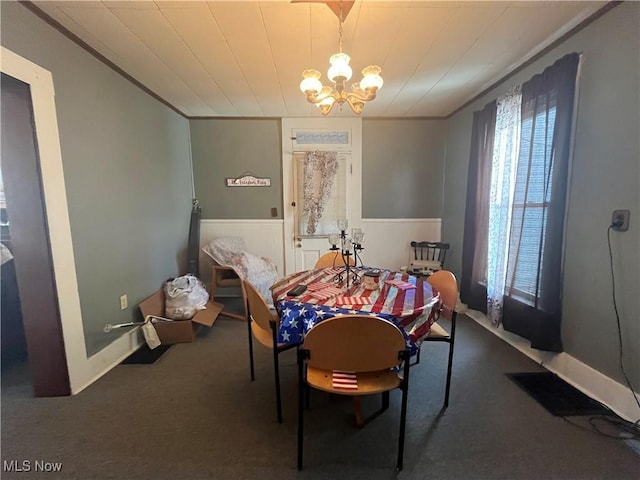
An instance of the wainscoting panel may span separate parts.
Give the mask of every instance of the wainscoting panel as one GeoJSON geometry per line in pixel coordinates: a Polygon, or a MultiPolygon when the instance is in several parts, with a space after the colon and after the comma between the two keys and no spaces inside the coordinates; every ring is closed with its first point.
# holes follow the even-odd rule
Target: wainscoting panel
{"type": "Polygon", "coordinates": [[[208,244],[215,238],[226,236],[237,236],[243,238],[247,247],[247,251],[253,254],[271,259],[275,264],[279,273],[284,274],[283,220],[279,219],[274,220],[266,219],[202,219],[200,233],[200,268],[201,278],[206,281],[210,281],[209,274],[213,262],[201,249],[208,244]]]}
{"type": "Polygon", "coordinates": [[[362,219],[362,227],[365,234],[364,249],[361,253],[362,262],[366,265],[398,270],[401,266],[406,266],[411,258],[412,250],[410,246],[410,241],[441,241],[441,219],[435,218],[433,219],[362,219]]]}
{"type": "MultiPolygon", "coordinates": [[[[362,226],[365,236],[364,249],[361,253],[361,258],[365,265],[393,269],[397,269],[408,264],[411,254],[410,242],[423,240],[440,241],[441,219],[362,219],[362,226]]],[[[276,265],[279,273],[284,274],[284,248],[283,219],[273,220],[235,219],[229,220],[201,219],[200,240],[201,249],[215,238],[223,236],[239,236],[244,239],[249,253],[270,258],[276,265]]],[[[200,270],[202,279],[208,282],[212,263],[208,256],[200,250],[200,270]]],[[[327,241],[327,251],[329,246],[327,241]]]]}

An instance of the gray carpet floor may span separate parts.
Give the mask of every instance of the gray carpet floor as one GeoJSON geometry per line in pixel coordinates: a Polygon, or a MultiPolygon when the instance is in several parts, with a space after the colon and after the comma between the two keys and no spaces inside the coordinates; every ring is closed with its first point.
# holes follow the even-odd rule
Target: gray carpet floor
{"type": "MultiPolygon", "coordinates": [[[[256,382],[249,379],[246,323],[222,318],[212,328],[201,332],[194,343],[175,345],[152,365],[119,365],[77,396],[34,399],[23,368],[2,372],[2,479],[220,479],[640,479],[640,456],[623,441],[600,435],[589,429],[587,417],[570,417],[570,422],[553,416],[506,377],[505,372],[543,371],[539,366],[465,316],[460,317],[450,404],[446,411],[442,410],[446,363],[446,346],[432,343],[423,349],[422,362],[411,369],[404,471],[394,472],[399,420],[400,392],[392,392],[390,409],[363,428],[354,428],[351,400],[314,391],[306,418],[305,469],[299,473],[296,468],[296,379],[295,350],[281,354],[284,425],[276,422],[271,351],[256,345],[256,382]],[[35,472],[36,462],[61,462],[61,472],[35,472]],[[8,472],[8,461],[28,462],[31,472],[8,472]]],[[[373,411],[379,406],[379,396],[362,400],[365,411],[373,411]]]]}

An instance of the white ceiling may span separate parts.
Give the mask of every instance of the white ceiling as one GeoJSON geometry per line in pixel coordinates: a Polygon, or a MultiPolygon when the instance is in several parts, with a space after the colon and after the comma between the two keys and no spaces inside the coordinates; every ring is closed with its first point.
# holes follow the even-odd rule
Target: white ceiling
{"type": "MultiPolygon", "coordinates": [[[[307,102],[299,87],[302,71],[311,67],[321,71],[325,82],[329,56],[338,50],[338,19],[326,4],[318,3],[293,3],[286,1],[34,1],[35,5],[132,77],[188,117],[275,117],[320,116],[318,109],[307,102]]],[[[605,5],[606,1],[497,1],[477,2],[447,1],[393,1],[357,0],[344,23],[343,51],[351,56],[355,82],[360,79],[360,70],[371,63],[381,66],[384,84],[376,100],[365,106],[363,117],[419,117],[448,115],[605,5]]],[[[341,113],[337,107],[330,115],[353,115],[346,104],[341,113]]]]}

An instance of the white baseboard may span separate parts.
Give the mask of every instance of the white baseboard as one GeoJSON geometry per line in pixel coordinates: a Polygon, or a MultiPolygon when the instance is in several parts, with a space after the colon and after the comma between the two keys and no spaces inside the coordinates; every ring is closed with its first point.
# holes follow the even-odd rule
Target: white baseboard
{"type": "Polygon", "coordinates": [[[495,328],[484,314],[475,310],[467,310],[466,315],[509,344],[548,370],[556,374],[565,381],[592,398],[605,405],[622,418],[631,422],[637,421],[640,417],[640,409],[634,399],[634,395],[640,400],[638,393],[633,392],[625,385],[621,384],[564,352],[560,353],[545,352],[531,348],[528,341],[517,335],[504,330],[502,326],[495,328]]]}
{"type": "Polygon", "coordinates": [[[133,353],[145,343],[141,332],[140,327],[135,327],[115,340],[106,347],[87,359],[82,365],[80,378],[77,384],[72,385],[71,392],[72,395],[79,393],[119,364],[126,358],[133,353]]]}

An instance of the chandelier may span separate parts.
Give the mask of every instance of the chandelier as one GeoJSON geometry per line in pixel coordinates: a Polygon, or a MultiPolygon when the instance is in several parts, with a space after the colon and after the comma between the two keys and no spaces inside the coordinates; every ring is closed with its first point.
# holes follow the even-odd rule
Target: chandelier
{"type": "Polygon", "coordinates": [[[327,75],[330,81],[334,83],[334,87],[324,86],[320,80],[321,74],[318,70],[312,69],[305,70],[302,74],[303,79],[300,85],[300,89],[307,96],[307,101],[318,106],[322,115],[327,116],[337,102],[341,107],[346,102],[355,114],[361,114],[365,103],[374,100],[378,90],[383,86],[383,80],[380,75],[381,69],[376,65],[369,66],[362,70],[363,80],[351,84],[351,91],[346,91],[346,83],[351,79],[352,70],[349,64],[350,56],[342,52],[343,22],[342,6],[340,3],[339,22],[339,52],[331,56],[329,60],[330,64],[327,75]]]}

